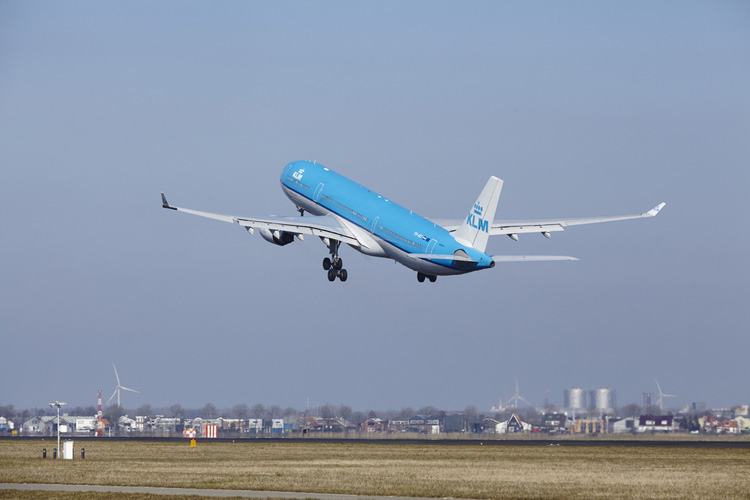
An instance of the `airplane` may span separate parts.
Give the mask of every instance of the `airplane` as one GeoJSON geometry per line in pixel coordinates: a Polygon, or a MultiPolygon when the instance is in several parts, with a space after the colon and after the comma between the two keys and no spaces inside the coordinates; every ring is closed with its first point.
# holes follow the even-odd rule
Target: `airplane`
{"type": "Polygon", "coordinates": [[[339,254],[340,244],[344,243],[365,255],[392,259],[417,273],[417,280],[435,282],[438,276],[457,275],[492,268],[500,262],[579,260],[570,256],[540,255],[488,255],[485,251],[490,236],[506,235],[516,241],[521,233],[540,233],[549,239],[551,232],[562,231],[568,226],[657,216],[666,203],[662,203],[647,212],[631,215],[566,219],[511,221],[493,221],[503,184],[501,179],[491,176],[464,219],[455,221],[429,220],[377,193],[314,161],[294,161],[284,166],[280,178],[282,191],[298,209],[299,216],[242,217],[204,212],[170,205],[162,191],[162,208],[241,225],[252,235],[257,228],[263,239],[275,245],[284,246],[307,235],[318,236],[327,247],[330,257],[325,257],[322,264],[329,281],[347,281],[348,273],[339,254]]]}

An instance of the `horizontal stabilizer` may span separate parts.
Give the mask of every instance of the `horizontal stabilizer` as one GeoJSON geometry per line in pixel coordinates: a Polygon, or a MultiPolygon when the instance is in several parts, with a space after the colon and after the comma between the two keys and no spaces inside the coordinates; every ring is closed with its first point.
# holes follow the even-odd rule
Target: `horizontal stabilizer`
{"type": "Polygon", "coordinates": [[[493,261],[497,263],[508,262],[517,262],[548,261],[575,261],[580,259],[569,256],[557,256],[535,255],[530,255],[526,256],[520,255],[497,255],[492,257],[493,261]]]}

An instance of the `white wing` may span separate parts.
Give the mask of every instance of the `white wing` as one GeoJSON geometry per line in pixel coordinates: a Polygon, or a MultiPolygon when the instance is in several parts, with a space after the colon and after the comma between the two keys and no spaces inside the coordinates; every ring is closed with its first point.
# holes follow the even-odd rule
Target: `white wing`
{"type": "MultiPolygon", "coordinates": [[[[563,231],[565,227],[570,226],[624,220],[648,217],[652,217],[658,214],[665,205],[665,203],[661,203],[647,212],[631,215],[563,219],[537,220],[503,221],[493,222],[489,230],[489,235],[514,235],[522,233],[531,233],[535,232],[546,233],[554,231],[563,231]]],[[[452,232],[458,229],[462,221],[448,221],[435,219],[434,222],[442,226],[447,230],[452,232]]]]}
{"type": "Polygon", "coordinates": [[[317,216],[291,217],[269,216],[261,218],[232,216],[205,212],[169,205],[163,192],[162,195],[162,207],[168,209],[230,223],[236,223],[250,230],[255,229],[266,229],[272,231],[282,231],[296,235],[302,235],[307,234],[336,240],[359,247],[360,243],[352,232],[333,215],[317,216]]]}

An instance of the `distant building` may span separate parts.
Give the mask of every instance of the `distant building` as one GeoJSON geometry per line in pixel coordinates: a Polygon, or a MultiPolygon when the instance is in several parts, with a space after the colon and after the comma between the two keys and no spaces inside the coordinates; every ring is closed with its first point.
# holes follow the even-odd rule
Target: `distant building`
{"type": "Polygon", "coordinates": [[[570,433],[581,434],[598,434],[606,432],[605,423],[604,419],[577,419],[572,422],[570,429],[570,433]]]}
{"type": "Polygon", "coordinates": [[[597,389],[588,390],[578,387],[564,390],[563,399],[563,407],[571,411],[575,414],[580,414],[590,408],[596,408],[601,413],[613,413],[616,406],[616,391],[605,387],[601,387],[597,389]]]}
{"type": "Polygon", "coordinates": [[[573,410],[585,410],[588,406],[587,390],[577,387],[564,390],[563,399],[563,407],[573,410]]]}
{"type": "Polygon", "coordinates": [[[567,415],[563,413],[554,412],[552,413],[543,414],[541,428],[546,432],[553,433],[559,433],[563,432],[567,429],[568,419],[567,415]]]}
{"type": "Polygon", "coordinates": [[[128,417],[129,416],[125,415],[119,418],[118,423],[118,428],[124,431],[129,432],[137,431],[137,421],[128,417]]]}
{"type": "Polygon", "coordinates": [[[741,416],[739,416],[734,419],[737,423],[739,431],[739,432],[744,433],[750,433],[750,418],[745,417],[741,416]]]}
{"type": "Polygon", "coordinates": [[[616,434],[625,433],[630,433],[634,432],[635,426],[635,417],[628,417],[611,422],[611,432],[616,434]]]}
{"type": "Polygon", "coordinates": [[[386,422],[378,418],[370,418],[361,424],[360,429],[362,433],[372,433],[381,432],[385,431],[386,427],[386,422]]]}
{"type": "MultiPolygon", "coordinates": [[[[21,431],[22,434],[30,435],[34,434],[41,435],[54,435],[58,432],[57,425],[57,415],[52,416],[47,416],[33,417],[22,424],[21,431]]],[[[60,428],[59,430],[61,434],[67,434],[77,432],[81,433],[93,431],[91,423],[93,418],[95,424],[95,417],[84,417],[70,416],[66,414],[59,417],[60,428]],[[79,430],[78,426],[79,422],[82,426],[79,430]]]]}
{"type": "Polygon", "coordinates": [[[418,415],[409,419],[407,430],[410,431],[428,434],[436,434],[440,433],[441,425],[441,418],[429,416],[429,417],[418,415]]]}
{"type": "Polygon", "coordinates": [[[478,418],[461,413],[456,413],[458,414],[446,415],[443,419],[443,428],[444,432],[457,433],[466,433],[481,432],[482,425],[477,422],[478,418]]]}
{"type": "Polygon", "coordinates": [[[704,402],[691,402],[689,408],[690,411],[694,413],[702,412],[706,410],[706,403],[704,402]]]}
{"type": "Polygon", "coordinates": [[[594,407],[602,413],[613,413],[616,406],[616,391],[606,388],[601,387],[594,390],[590,390],[588,399],[590,407],[594,407]]]}
{"type": "Polygon", "coordinates": [[[517,414],[512,414],[509,419],[505,422],[501,422],[497,424],[495,429],[496,433],[527,433],[532,431],[532,425],[528,423],[523,422],[517,414]]]}
{"type": "Polygon", "coordinates": [[[14,428],[14,423],[4,417],[0,417],[0,432],[7,431],[12,431],[14,428]]]}
{"type": "Polygon", "coordinates": [[[263,419],[248,419],[246,427],[244,427],[244,432],[254,434],[260,434],[264,432],[264,423],[263,419]]]}
{"type": "Polygon", "coordinates": [[[643,415],[639,417],[638,425],[636,431],[640,433],[649,432],[673,432],[677,429],[674,418],[672,415],[661,416],[643,415]]]}
{"type": "Polygon", "coordinates": [[[705,433],[726,434],[731,434],[750,433],[750,418],[741,417],[737,417],[733,419],[721,420],[717,419],[710,415],[699,418],[698,421],[701,428],[705,433]]]}

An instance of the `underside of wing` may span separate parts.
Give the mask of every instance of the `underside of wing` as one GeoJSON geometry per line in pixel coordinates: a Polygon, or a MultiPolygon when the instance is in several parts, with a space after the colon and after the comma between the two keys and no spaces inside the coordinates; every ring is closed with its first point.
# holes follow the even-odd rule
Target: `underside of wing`
{"type": "Polygon", "coordinates": [[[334,215],[285,217],[281,216],[251,217],[241,217],[205,212],[169,205],[164,194],[162,193],[162,204],[163,208],[230,223],[236,223],[246,228],[251,234],[254,229],[288,233],[292,235],[303,235],[307,234],[337,240],[349,244],[357,246],[359,242],[351,231],[334,215]]]}
{"type": "Polygon", "coordinates": [[[270,216],[262,218],[240,217],[235,218],[237,223],[243,227],[257,229],[267,229],[271,231],[282,231],[299,235],[307,234],[341,241],[345,243],[357,246],[359,242],[351,231],[344,226],[334,215],[315,216],[311,215],[294,217],[270,216]]]}

